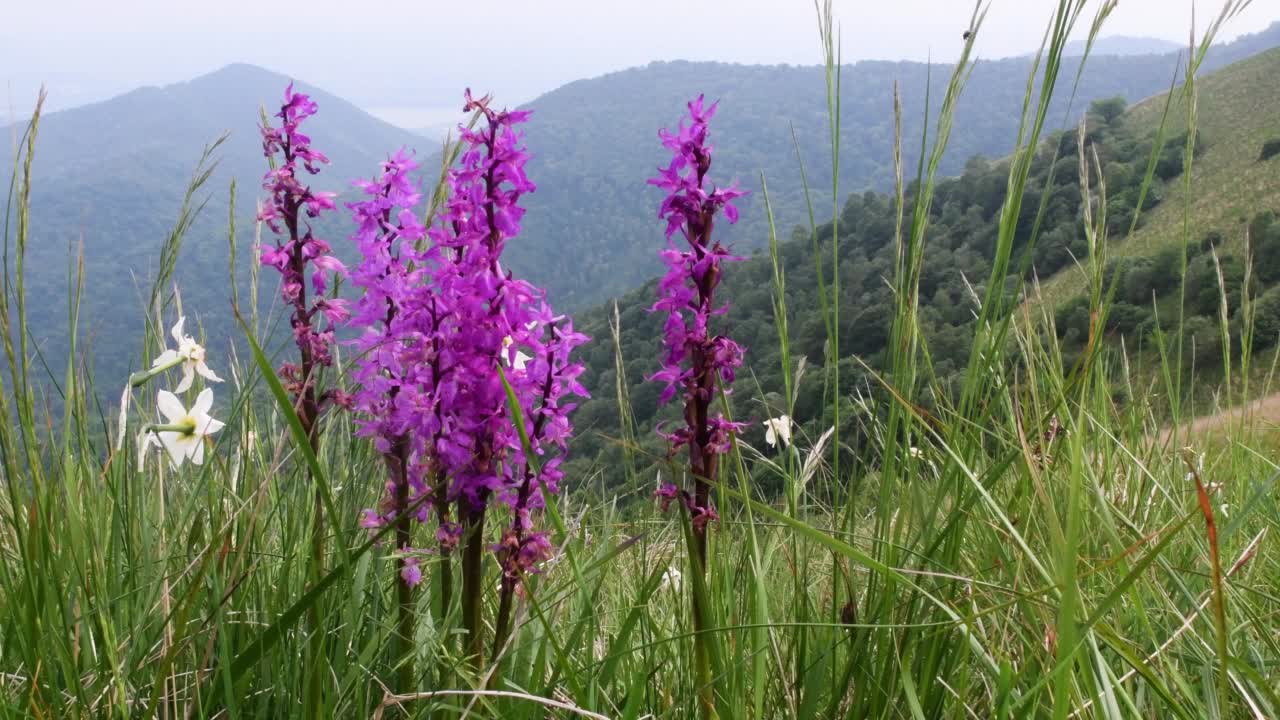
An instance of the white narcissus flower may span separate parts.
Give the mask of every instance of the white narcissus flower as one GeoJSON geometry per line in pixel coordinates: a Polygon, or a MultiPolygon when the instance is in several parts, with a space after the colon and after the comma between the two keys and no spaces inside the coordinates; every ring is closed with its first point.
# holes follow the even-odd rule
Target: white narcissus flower
{"type": "Polygon", "coordinates": [[[503,340],[503,359],[506,364],[517,372],[524,372],[527,363],[534,358],[520,350],[516,351],[513,360],[508,353],[509,348],[515,343],[511,336],[506,336],[503,340]]]}
{"type": "Polygon", "coordinates": [[[174,391],[181,393],[190,388],[197,373],[206,379],[215,382],[223,382],[222,378],[218,377],[205,363],[206,354],[205,349],[190,336],[184,334],[183,330],[185,317],[180,317],[170,332],[178,346],[176,350],[167,349],[156,358],[152,366],[153,371],[182,364],[183,378],[174,391]]]}
{"type": "Polygon", "coordinates": [[[198,466],[203,462],[204,443],[203,439],[224,427],[224,423],[209,416],[213,401],[213,391],[207,387],[200,393],[191,409],[187,410],[175,394],[167,391],[159,391],[157,398],[158,408],[168,422],[156,430],[160,443],[168,453],[175,469],[188,459],[198,466]]]}
{"type": "Polygon", "coordinates": [[[661,580],[657,588],[659,589],[670,587],[674,592],[679,593],[682,586],[682,574],[676,567],[668,567],[664,572],[661,580]]]}
{"type": "Polygon", "coordinates": [[[784,448],[791,443],[793,421],[790,417],[784,414],[776,418],[771,418],[762,423],[766,428],[766,442],[771,447],[777,447],[780,442],[784,448]]]}

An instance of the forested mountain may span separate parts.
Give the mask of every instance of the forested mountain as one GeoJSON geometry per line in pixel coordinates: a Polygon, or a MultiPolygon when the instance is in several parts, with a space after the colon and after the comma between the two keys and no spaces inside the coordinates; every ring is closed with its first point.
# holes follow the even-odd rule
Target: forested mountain
{"type": "MultiPolygon", "coordinates": [[[[1157,38],[1122,36],[1109,36],[1096,39],[1090,52],[1095,55],[1117,55],[1122,56],[1152,54],[1162,54],[1179,51],[1182,46],[1177,43],[1157,38]]],[[[1079,56],[1084,54],[1086,47],[1085,41],[1077,40],[1067,44],[1063,54],[1070,56],[1079,56]]]]}
{"type": "MultiPolygon", "coordinates": [[[[241,282],[251,264],[252,210],[264,168],[256,127],[259,105],[271,109],[288,79],[257,67],[235,65],[186,83],[135,91],[106,102],[47,115],[42,122],[35,157],[27,281],[35,342],[56,357],[66,346],[67,273],[73,244],[84,241],[86,282],[81,322],[98,373],[121,378],[139,359],[143,307],[138,287],[147,285],[158,263],[159,248],[178,214],[181,194],[204,145],[228,129],[232,137],[216,153],[221,162],[200,196],[210,200],[189,233],[176,268],[187,311],[197,313],[216,352],[238,335],[229,313],[226,189],[237,178],[241,282]]],[[[676,123],[690,97],[700,92],[722,103],[716,122],[716,177],[758,190],[758,172],[767,175],[778,220],[784,230],[806,218],[796,148],[812,180],[830,176],[822,72],[819,68],[668,62],[576,82],[534,100],[527,141],[534,156],[528,169],[539,190],[529,196],[524,236],[509,245],[510,268],[547,287],[557,308],[577,311],[634,287],[659,269],[654,250],[663,244],[655,213],[659,193],[645,183],[663,159],[656,129],[676,123]]],[[[891,179],[892,95],[895,82],[901,87],[908,167],[912,166],[924,128],[926,88],[932,88],[933,110],[951,66],[864,61],[843,68],[841,193],[886,189],[891,179]]],[[[972,156],[1001,157],[1012,145],[1030,59],[979,61],[959,107],[942,175],[960,173],[972,156]]],[[[310,131],[316,143],[334,162],[315,179],[317,189],[344,191],[355,177],[370,175],[388,151],[415,146],[428,167],[437,147],[431,141],[381,122],[339,98],[301,84],[321,105],[310,131]]],[[[1072,109],[1062,92],[1051,116],[1070,126],[1090,101],[1118,95],[1134,101],[1167,88],[1178,67],[1177,54],[1157,56],[1093,58],[1087,67],[1072,109]]],[[[725,231],[736,249],[747,253],[765,243],[761,195],[757,191],[743,203],[743,222],[725,231]]],[[[1207,66],[1221,65],[1265,47],[1280,45],[1280,24],[1211,51],[1207,66]]],[[[337,216],[322,228],[343,255],[348,224],[337,216]]],[[[819,220],[831,214],[821,181],[814,184],[819,220]]],[[[12,168],[11,142],[0,147],[0,165],[12,168]]],[[[7,139],[21,133],[16,126],[0,130],[7,139]]],[[[275,299],[274,288],[263,288],[264,302],[275,299]]],[[[1076,68],[1069,62],[1062,77],[1072,79],[1076,68]]]]}
{"type": "MultiPolygon", "coordinates": [[[[121,379],[139,360],[147,291],[159,265],[160,247],[178,218],[183,194],[204,147],[229,130],[230,136],[214,155],[218,166],[196,199],[207,201],[183,245],[175,274],[190,320],[205,326],[213,352],[225,352],[230,338],[239,335],[231,315],[228,267],[228,201],[230,181],[236,178],[240,249],[237,276],[246,283],[253,239],[252,217],[267,167],[257,129],[260,107],[275,113],[288,78],[248,65],[233,65],[185,83],[139,89],[111,100],[47,115],[40,122],[34,157],[26,278],[32,333],[37,346],[54,357],[65,357],[69,267],[77,244],[84,242],[85,288],[81,309],[82,347],[86,347],[99,372],[121,379]]],[[[389,151],[422,139],[374,118],[346,101],[299,82],[298,89],[312,94],[322,108],[310,129],[332,162],[313,182],[318,190],[346,191],[355,176],[370,174],[389,151]]],[[[22,132],[22,127],[0,130],[6,140],[0,154],[7,179],[13,165],[9,137],[22,132]]],[[[346,222],[325,225],[336,245],[345,245],[346,222]]],[[[273,289],[263,292],[264,305],[277,298],[273,289]]]]}
{"type": "MultiPolygon", "coordinates": [[[[726,183],[736,178],[742,186],[758,192],[760,172],[766,175],[779,227],[786,228],[807,220],[792,131],[810,179],[828,178],[813,184],[820,219],[830,216],[830,156],[822,69],[792,66],[759,67],[683,62],[659,63],[570,84],[531,102],[535,114],[528,128],[531,176],[540,187],[530,198],[524,240],[509,246],[511,264],[547,286],[560,307],[578,309],[625,291],[661,270],[653,251],[662,241],[654,214],[661,192],[645,185],[665,156],[656,136],[658,128],[676,124],[689,97],[701,93],[721,104],[716,119],[716,177],[726,183]]],[[[860,62],[842,69],[841,194],[892,186],[893,89],[896,82],[902,95],[905,166],[914,169],[924,128],[926,88],[931,88],[930,111],[937,109],[953,66],[903,62],[860,62]]],[[[1001,157],[1012,151],[1031,62],[1028,57],[977,62],[959,104],[948,152],[939,170],[943,176],[958,175],[972,156],[1001,157]]],[[[1072,104],[1070,91],[1081,59],[1066,60],[1050,115],[1052,126],[1072,127],[1092,100],[1121,96],[1131,103],[1167,90],[1180,65],[1179,52],[1160,55],[1090,57],[1072,104]]],[[[1202,71],[1208,72],[1280,43],[1279,22],[1266,31],[1211,50],[1202,71]]],[[[742,202],[742,221],[725,235],[740,251],[762,247],[767,234],[760,192],[742,202]]]]}
{"type": "MultiPolygon", "coordinates": [[[[1259,348],[1274,346],[1280,328],[1280,156],[1262,159],[1258,132],[1280,107],[1280,89],[1258,92],[1256,78],[1280,71],[1280,50],[1274,50],[1207,77],[1201,84],[1203,128],[1196,138],[1197,160],[1211,167],[1223,156],[1249,159],[1255,207],[1235,211],[1230,223],[1197,234],[1190,248],[1187,307],[1189,336],[1184,349],[1201,369],[1221,360],[1219,283],[1211,248],[1218,254],[1238,343],[1241,284],[1245,274],[1241,237],[1248,228],[1258,259],[1253,277],[1259,348]],[[1222,99],[1236,97],[1242,88],[1253,88],[1250,103],[1262,112],[1257,117],[1232,119],[1241,106],[1222,99]]],[[[968,362],[978,298],[985,294],[1009,164],[974,158],[960,177],[939,181],[931,209],[920,291],[920,316],[927,345],[928,366],[920,370],[937,392],[952,393],[968,362]]],[[[839,223],[840,329],[839,355],[848,411],[838,437],[857,443],[861,420],[853,399],[882,393],[861,362],[879,371],[896,304],[891,285],[896,250],[893,241],[897,211],[890,195],[870,191],[851,195],[843,206],[839,223]]],[[[1188,137],[1174,120],[1154,166],[1154,180],[1146,196],[1138,232],[1169,238],[1155,253],[1110,263],[1106,277],[1119,279],[1116,304],[1105,329],[1111,338],[1127,337],[1130,349],[1150,344],[1156,309],[1166,328],[1177,322],[1182,227],[1163,218],[1180,217],[1183,152],[1188,137]]],[[[1051,135],[1038,150],[1022,207],[1007,289],[1010,299],[1021,297],[1024,281],[1070,271],[1087,258],[1075,131],[1051,135]],[[1045,209],[1032,247],[1032,232],[1042,199],[1045,209]],[[1029,247],[1030,266],[1020,274],[1029,247]]],[[[760,421],[780,412],[783,388],[779,344],[772,302],[773,269],[767,253],[728,267],[720,291],[731,306],[721,329],[747,348],[747,366],[739,375],[731,397],[736,418],[753,421],[746,439],[761,447],[765,433],[760,421]]],[[[1121,248],[1131,225],[1154,140],[1151,108],[1163,108],[1163,98],[1155,98],[1127,115],[1119,98],[1093,102],[1087,118],[1087,153],[1096,152],[1106,180],[1108,237],[1121,248]]],[[[822,366],[826,337],[816,272],[815,245],[805,229],[778,248],[785,279],[792,357],[805,358],[810,369],[800,383],[794,417],[809,433],[817,433],[831,424],[829,397],[825,399],[822,366]]],[[[648,312],[655,298],[653,281],[618,300],[626,388],[642,451],[658,457],[666,446],[652,431],[654,424],[679,412],[675,407],[658,407],[659,385],[644,379],[656,370],[664,316],[648,312]]],[[[607,466],[620,458],[616,358],[608,324],[614,309],[606,304],[580,316],[581,327],[595,338],[586,350],[592,399],[579,410],[577,422],[584,435],[575,447],[581,465],[600,460],[607,466]]],[[[1065,353],[1079,352],[1090,321],[1087,304],[1067,292],[1052,310],[1065,353]]],[[[819,227],[817,247],[830,273],[832,227],[819,227]]],[[[913,211],[913,188],[907,188],[907,218],[913,211]]]]}
{"type": "MultiPolygon", "coordinates": [[[[1185,331],[1189,359],[1211,376],[1220,373],[1224,352],[1221,328],[1222,296],[1225,289],[1231,355],[1239,359],[1245,322],[1243,297],[1247,276],[1256,348],[1273,349],[1280,334],[1280,163],[1280,93],[1270,81],[1280,70],[1280,51],[1275,50],[1252,57],[1206,79],[1199,89],[1197,105],[1202,109],[1198,125],[1206,147],[1196,164],[1185,199],[1180,185],[1167,194],[1173,200],[1153,210],[1137,233],[1112,247],[1106,275],[1118,282],[1107,330],[1126,338],[1130,348],[1151,347],[1157,319],[1167,328],[1184,302],[1188,319],[1185,331]],[[1184,221],[1190,238],[1184,300],[1180,278],[1184,221]]],[[[1065,272],[1046,284],[1046,300],[1056,308],[1058,332],[1069,352],[1078,348],[1088,327],[1081,324],[1083,282],[1079,272],[1065,272]]],[[[1164,104],[1150,101],[1130,112],[1126,124],[1140,131],[1155,126],[1164,104]]],[[[1186,115],[1181,99],[1170,110],[1177,123],[1186,115]]]]}

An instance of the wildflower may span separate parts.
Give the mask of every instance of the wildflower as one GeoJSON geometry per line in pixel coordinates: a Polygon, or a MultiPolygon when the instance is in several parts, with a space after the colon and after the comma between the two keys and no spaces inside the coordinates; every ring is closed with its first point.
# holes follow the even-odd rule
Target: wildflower
{"type": "Polygon", "coordinates": [[[359,522],[360,527],[369,530],[376,530],[385,526],[385,519],[380,516],[377,512],[371,509],[364,509],[361,514],[361,518],[359,522]]]}
{"type": "Polygon", "coordinates": [[[682,574],[677,568],[669,566],[664,572],[657,589],[670,588],[674,593],[679,593],[682,587],[682,574]]]}
{"type": "Polygon", "coordinates": [[[476,98],[466,91],[464,112],[476,112],[484,121],[474,128],[459,128],[463,146],[458,166],[449,172],[449,201],[437,224],[428,232],[433,244],[423,260],[430,268],[431,311],[420,315],[420,327],[432,368],[425,403],[435,408],[415,434],[415,456],[433,471],[433,501],[442,528],[454,521],[443,511],[452,504],[468,542],[463,551],[463,619],[471,638],[471,654],[478,659],[482,531],[486,510],[493,499],[510,509],[512,519],[497,550],[504,573],[494,647],[503,645],[510,617],[510,599],[519,585],[518,577],[549,552],[549,540],[532,529],[532,514],[544,506],[544,493],[556,493],[563,475],[560,466],[572,428],[568,417],[576,405],[569,396],[588,397],[578,379],[584,368],[570,359],[572,350],[587,339],[549,308],[543,291],[504,270],[501,257],[507,242],[518,235],[524,211],[519,202],[523,195],[536,189],[523,170],[529,156],[516,127],[528,119],[530,112],[492,109],[489,96],[476,98]],[[508,411],[504,374],[528,426],[528,442],[537,459],[525,457],[525,448],[508,411]]]}
{"type": "Polygon", "coordinates": [[[436,535],[436,539],[441,549],[441,553],[447,553],[456,547],[462,535],[462,527],[458,523],[447,522],[442,524],[437,528],[436,535]]]}
{"type": "MultiPolygon", "coordinates": [[[[711,166],[712,146],[708,144],[708,122],[714,115],[717,105],[705,106],[701,95],[688,104],[690,125],[681,121],[675,133],[664,130],[659,133],[663,145],[673,153],[672,161],[648,182],[668,192],[657,213],[666,223],[667,249],[660,253],[669,270],[658,284],[658,299],[650,311],[666,311],[663,368],[648,379],[666,383],[660,401],[666,403],[680,390],[685,404],[684,425],[671,433],[659,432],[670,441],[673,453],[681,445],[689,446],[690,466],[694,480],[694,493],[683,493],[699,540],[699,553],[705,553],[705,525],[718,517],[710,502],[710,488],[717,475],[717,457],[730,451],[730,435],[746,427],[709,412],[718,384],[730,384],[742,362],[743,349],[729,337],[711,333],[712,318],[726,314],[728,306],[716,305],[714,293],[722,277],[722,262],[739,260],[712,237],[714,220],[721,211],[731,224],[739,217],[733,201],[746,193],[733,186],[722,188],[708,187],[707,174],[711,166]],[[689,249],[678,249],[672,239],[678,229],[689,249]]],[[[667,505],[672,497],[664,495],[667,505]]]]}
{"type": "Polygon", "coordinates": [[[681,496],[681,492],[675,484],[671,483],[663,483],[658,488],[655,493],[660,502],[660,509],[665,513],[669,508],[670,504],[681,496]]]}
{"type": "Polygon", "coordinates": [[[514,527],[505,531],[501,541],[493,548],[503,560],[504,576],[510,580],[517,580],[525,573],[538,572],[537,565],[550,557],[552,553],[552,546],[546,532],[534,532],[523,535],[514,527]]]}
{"type": "Polygon", "coordinates": [[[538,455],[553,446],[563,453],[571,428],[568,417],[576,404],[564,401],[571,395],[587,396],[578,380],[583,366],[570,361],[570,352],[587,339],[549,308],[543,291],[503,270],[500,259],[506,242],[518,234],[524,210],[518,203],[523,195],[536,189],[523,170],[529,155],[515,127],[529,119],[528,111],[493,110],[489,97],[475,98],[467,91],[465,112],[479,111],[485,122],[475,129],[461,128],[463,146],[459,167],[449,173],[450,201],[440,223],[428,232],[434,244],[426,260],[433,264],[430,283],[436,304],[435,327],[426,327],[429,317],[422,317],[424,331],[436,338],[441,367],[432,392],[449,402],[440,406],[444,415],[430,424],[437,434],[427,449],[450,477],[447,498],[458,503],[461,515],[476,517],[492,496],[498,498],[516,514],[541,507],[541,487],[554,492],[561,474],[556,459],[543,459],[536,478],[525,461],[523,446],[506,409],[506,394],[496,368],[503,364],[514,371],[507,376],[530,426],[529,441],[538,455]]]}
{"type": "MultiPolygon", "coordinates": [[[[355,378],[358,388],[350,399],[362,433],[386,457],[391,476],[378,508],[364,510],[360,523],[371,529],[397,522],[397,534],[409,532],[404,510],[415,504],[420,523],[435,516],[437,546],[442,558],[455,550],[467,528],[480,524],[492,499],[510,508],[513,520],[496,550],[506,578],[516,579],[551,553],[546,534],[533,532],[532,513],[544,506],[543,492],[556,493],[563,473],[559,468],[572,427],[568,418],[575,406],[568,396],[588,394],[577,379],[584,369],[569,359],[571,350],[587,340],[547,306],[543,291],[503,270],[500,259],[506,242],[518,234],[523,212],[518,199],[536,188],[523,171],[528,155],[514,127],[528,118],[528,112],[493,111],[487,97],[476,99],[466,92],[466,111],[479,111],[485,121],[480,127],[460,129],[464,148],[458,166],[448,173],[449,199],[437,224],[428,230],[418,220],[421,197],[409,176],[417,165],[406,150],[389,157],[374,180],[356,182],[364,197],[349,206],[358,229],[353,239],[363,258],[350,277],[363,291],[346,322],[359,330],[355,378]],[[528,426],[528,442],[541,462],[530,463],[511,419],[500,372],[504,367],[528,426]],[[424,236],[432,242],[421,250],[424,236]]],[[[464,598],[475,592],[475,567],[469,569],[464,555],[464,598]]],[[[470,542],[484,542],[478,531],[470,542]]]]}
{"type": "MultiPolygon", "coordinates": [[[[551,340],[544,344],[542,358],[529,357],[528,362],[537,361],[526,374],[517,353],[514,363],[516,372],[527,376],[537,374],[531,394],[536,400],[536,405],[531,408],[532,426],[528,434],[530,446],[537,455],[555,446],[561,451],[561,456],[553,458],[536,468],[523,455],[523,447],[515,456],[517,462],[523,462],[524,471],[518,488],[514,488],[514,498],[507,498],[514,518],[507,532],[512,541],[499,549],[499,560],[511,582],[503,591],[508,593],[519,586],[515,581],[527,572],[537,572],[537,565],[551,557],[552,546],[546,532],[533,532],[530,512],[544,506],[543,492],[556,492],[563,474],[559,468],[571,428],[568,417],[576,404],[563,401],[569,395],[587,396],[587,392],[578,383],[577,378],[583,370],[582,365],[570,362],[571,350],[586,340],[585,336],[573,331],[571,322],[557,318],[549,325],[551,340]]],[[[510,490],[503,495],[512,495],[510,490]]]]}
{"type": "Polygon", "coordinates": [[[166,424],[150,426],[151,431],[157,434],[159,442],[168,453],[175,470],[188,458],[196,465],[203,464],[204,438],[215,433],[224,427],[224,423],[213,418],[209,415],[213,402],[213,391],[208,388],[201,391],[189,411],[174,393],[162,390],[158,393],[157,404],[159,411],[168,420],[166,424]]]}
{"type": "Polygon", "coordinates": [[[181,364],[182,379],[173,392],[182,393],[190,388],[196,374],[215,383],[224,381],[206,365],[206,350],[190,336],[184,333],[185,317],[180,317],[170,331],[177,345],[177,349],[167,349],[154,360],[151,370],[154,374],[181,364]]]}
{"type": "Polygon", "coordinates": [[[708,504],[698,504],[690,503],[689,508],[691,515],[691,524],[698,532],[705,533],[707,523],[720,520],[720,518],[713,505],[708,504]]]}
{"type": "MultiPolygon", "coordinates": [[[[420,318],[425,295],[418,290],[424,276],[415,266],[422,261],[414,246],[426,233],[413,208],[421,198],[408,177],[417,166],[409,153],[402,149],[381,164],[381,173],[373,180],[354,183],[364,191],[364,199],[348,204],[358,229],[353,237],[363,259],[351,274],[352,282],[363,291],[351,314],[329,315],[331,322],[343,321],[363,332],[352,344],[358,352],[352,377],[359,387],[344,403],[357,413],[358,435],[374,438],[375,447],[384,455],[389,473],[387,492],[378,511],[366,509],[360,524],[374,530],[395,520],[426,490],[420,475],[411,470],[410,435],[433,410],[426,390],[434,383],[420,348],[422,333],[420,318]]],[[[409,518],[405,517],[396,532],[400,543],[408,543],[409,518]]]]}
{"type": "Polygon", "coordinates": [[[290,323],[300,356],[299,364],[287,363],[280,369],[287,388],[298,400],[299,416],[308,434],[312,432],[322,404],[331,398],[318,395],[314,387],[316,369],[332,364],[333,325],[346,316],[346,300],[324,298],[330,275],[345,275],[345,267],[333,256],[328,242],[314,235],[309,221],[334,208],[334,193],[314,191],[299,178],[299,170],[313,176],[329,159],[311,147],[311,138],[299,131],[301,123],[316,113],[317,105],[307,95],[294,92],[291,82],[285,89],[283,105],[275,117],[281,120],[279,129],[268,123],[261,127],[264,155],[275,164],[264,176],[263,188],[269,192],[269,200],[259,206],[258,217],[279,239],[261,249],[260,262],[281,272],[281,296],[292,308],[290,323]],[[307,292],[308,279],[316,300],[310,299],[307,292]],[[319,318],[324,318],[329,325],[320,326],[319,318]]]}
{"type": "Polygon", "coordinates": [[[767,420],[762,424],[766,427],[766,443],[771,447],[777,447],[780,442],[783,447],[790,445],[791,441],[793,423],[790,417],[784,414],[778,417],[767,420]]]}
{"type": "MultiPolygon", "coordinates": [[[[421,583],[422,579],[422,575],[418,558],[410,555],[407,555],[402,558],[402,566],[400,572],[401,577],[407,586],[413,587],[421,583]]],[[[402,548],[407,552],[409,548],[402,548]]]]}

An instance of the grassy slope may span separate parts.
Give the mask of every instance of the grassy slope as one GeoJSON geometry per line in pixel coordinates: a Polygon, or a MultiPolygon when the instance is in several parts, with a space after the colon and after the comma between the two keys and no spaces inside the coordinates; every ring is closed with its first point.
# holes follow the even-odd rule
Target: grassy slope
{"type": "MultiPolygon", "coordinates": [[[[1181,179],[1166,189],[1168,202],[1162,203],[1147,214],[1145,224],[1131,237],[1113,242],[1107,251],[1113,257],[1150,255],[1183,239],[1184,212],[1189,211],[1189,236],[1196,242],[1212,229],[1223,234],[1227,248],[1242,248],[1248,220],[1263,209],[1280,210],[1280,161],[1257,162],[1263,141],[1280,136],[1280,85],[1274,81],[1280,70],[1280,48],[1262,53],[1204,77],[1198,84],[1198,124],[1206,148],[1194,163],[1190,197],[1183,198],[1181,179]]],[[[1086,279],[1077,268],[1067,268],[1044,283],[1044,294],[1053,307],[1083,291],[1086,279]]],[[[1128,122],[1137,126],[1140,132],[1153,133],[1159,125],[1166,100],[1163,94],[1139,103],[1129,111],[1128,122]]],[[[1179,89],[1170,113],[1166,136],[1173,136],[1186,129],[1186,106],[1179,89]]]]}

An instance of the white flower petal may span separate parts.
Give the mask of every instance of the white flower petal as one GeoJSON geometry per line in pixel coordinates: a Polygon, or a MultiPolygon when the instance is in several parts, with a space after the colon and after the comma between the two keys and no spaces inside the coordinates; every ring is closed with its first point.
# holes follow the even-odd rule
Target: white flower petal
{"type": "Polygon", "coordinates": [[[223,382],[223,379],[218,376],[203,362],[200,362],[195,365],[196,372],[204,378],[214,382],[223,382]]]}
{"type": "Polygon", "coordinates": [[[185,316],[180,316],[171,331],[171,335],[180,346],[185,336],[183,331],[185,319],[185,316]]]}
{"type": "Polygon", "coordinates": [[[162,390],[157,394],[157,406],[159,410],[165,417],[170,424],[177,423],[187,415],[186,410],[182,403],[173,392],[162,390]]]}
{"type": "Polygon", "coordinates": [[[179,468],[188,455],[189,451],[190,439],[197,436],[188,436],[175,432],[165,431],[158,433],[159,441],[168,453],[174,469],[179,468]]]}
{"type": "Polygon", "coordinates": [[[180,393],[186,392],[192,385],[194,378],[194,373],[190,363],[184,363],[182,367],[183,374],[182,379],[179,384],[175,389],[175,392],[180,393]]]}
{"type": "Polygon", "coordinates": [[[785,446],[790,444],[792,435],[792,422],[789,416],[785,415],[778,416],[780,417],[767,419],[763,424],[766,428],[766,441],[772,448],[780,442],[785,446]]]}
{"type": "Polygon", "coordinates": [[[167,365],[176,361],[180,357],[177,351],[171,349],[167,349],[153,361],[152,369],[163,365],[167,365]]]}
{"type": "Polygon", "coordinates": [[[202,416],[197,416],[197,425],[196,434],[201,435],[210,435],[215,433],[224,428],[226,424],[207,415],[202,416]]]}
{"type": "Polygon", "coordinates": [[[213,392],[211,388],[205,388],[199,393],[191,410],[191,415],[196,417],[207,416],[213,405],[213,392]]]}
{"type": "Polygon", "coordinates": [[[191,460],[196,465],[203,465],[204,447],[205,444],[201,436],[197,435],[193,437],[193,448],[191,454],[191,460]]]}
{"type": "Polygon", "coordinates": [[[523,371],[529,361],[533,359],[533,357],[521,351],[517,350],[514,360],[511,364],[516,371],[523,371]]]}

